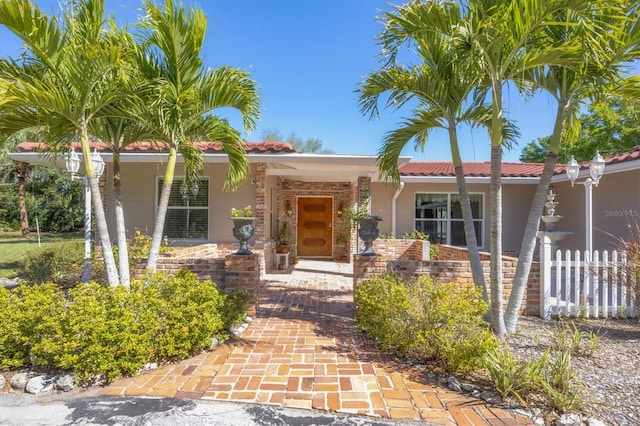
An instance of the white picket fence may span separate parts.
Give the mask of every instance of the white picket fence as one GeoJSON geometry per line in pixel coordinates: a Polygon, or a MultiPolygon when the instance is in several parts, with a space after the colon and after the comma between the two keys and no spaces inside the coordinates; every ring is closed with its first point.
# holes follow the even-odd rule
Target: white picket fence
{"type": "Polygon", "coordinates": [[[626,253],[615,251],[600,251],[594,250],[592,254],[586,251],[564,251],[558,250],[554,253],[543,243],[541,253],[541,284],[540,316],[546,319],[552,316],[581,317],[635,317],[638,313],[634,292],[636,275],[628,273],[626,253]]]}

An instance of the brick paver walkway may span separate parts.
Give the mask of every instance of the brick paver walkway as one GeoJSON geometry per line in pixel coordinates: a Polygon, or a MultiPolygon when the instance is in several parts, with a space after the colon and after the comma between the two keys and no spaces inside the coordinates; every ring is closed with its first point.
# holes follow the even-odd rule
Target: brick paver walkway
{"type": "Polygon", "coordinates": [[[287,273],[266,274],[257,316],[242,336],[207,353],[130,378],[117,380],[103,390],[104,394],[127,396],[154,396],[246,402],[325,410],[395,419],[421,419],[428,423],[455,425],[507,425],[532,424],[529,420],[502,409],[487,406],[478,400],[429,383],[418,374],[393,367],[393,360],[365,343],[355,326],[351,264],[303,260],[287,273]]]}

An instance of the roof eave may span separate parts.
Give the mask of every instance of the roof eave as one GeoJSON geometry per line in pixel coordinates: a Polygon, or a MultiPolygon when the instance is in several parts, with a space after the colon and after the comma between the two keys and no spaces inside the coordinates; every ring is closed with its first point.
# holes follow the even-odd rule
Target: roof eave
{"type": "MultiPolygon", "coordinates": [[[[401,181],[408,183],[452,183],[456,185],[457,181],[455,176],[401,176],[401,181]]],[[[502,177],[502,183],[509,184],[537,184],[539,181],[539,177],[502,177]]],[[[491,180],[489,176],[466,176],[465,179],[466,183],[471,184],[489,184],[491,180]]]]}

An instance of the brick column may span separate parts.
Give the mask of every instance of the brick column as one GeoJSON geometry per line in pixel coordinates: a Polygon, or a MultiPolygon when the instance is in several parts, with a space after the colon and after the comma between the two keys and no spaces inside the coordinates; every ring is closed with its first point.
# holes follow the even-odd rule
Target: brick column
{"type": "Polygon", "coordinates": [[[266,237],[265,233],[266,227],[266,167],[264,163],[257,163],[255,173],[255,206],[254,215],[256,219],[254,223],[254,239],[256,248],[264,248],[266,237]]]}
{"type": "Polygon", "coordinates": [[[353,282],[354,292],[358,285],[358,284],[368,279],[383,275],[387,272],[387,258],[380,256],[362,256],[356,253],[353,257],[353,282]]]}
{"type": "Polygon", "coordinates": [[[225,256],[225,291],[229,292],[237,288],[250,296],[249,306],[247,308],[247,314],[255,317],[258,306],[258,296],[260,284],[260,255],[255,253],[251,255],[237,255],[233,254],[225,256]]]}

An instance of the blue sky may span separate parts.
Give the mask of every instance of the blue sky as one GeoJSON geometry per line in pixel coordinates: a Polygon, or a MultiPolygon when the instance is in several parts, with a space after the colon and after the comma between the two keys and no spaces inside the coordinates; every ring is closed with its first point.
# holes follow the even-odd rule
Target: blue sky
{"type": "MultiPolygon", "coordinates": [[[[256,129],[244,139],[258,142],[264,129],[276,129],[284,136],[294,133],[304,139],[319,138],[325,147],[337,153],[376,155],[385,133],[396,127],[411,110],[383,110],[379,119],[371,120],[360,113],[355,90],[367,74],[379,67],[377,55],[379,51],[374,39],[383,27],[376,19],[384,11],[391,10],[388,2],[379,0],[200,0],[200,4],[208,15],[208,28],[204,51],[206,65],[213,67],[228,65],[249,71],[260,86],[261,104],[261,118],[256,129]]],[[[551,133],[556,106],[554,101],[543,95],[525,102],[515,93],[508,93],[506,105],[508,117],[517,122],[522,134],[518,147],[504,155],[504,161],[517,161],[521,150],[528,142],[551,133]]],[[[485,131],[464,129],[459,132],[463,161],[489,161],[489,139],[485,131]]],[[[430,136],[424,151],[414,151],[410,145],[402,152],[416,160],[437,161],[450,160],[447,134],[443,132],[434,132],[430,136]]],[[[134,23],[139,15],[140,2],[133,0],[107,0],[108,11],[114,13],[120,23],[134,23]]],[[[16,55],[20,46],[18,41],[4,30],[0,30],[0,56],[16,55]]],[[[58,11],[58,0],[37,0],[37,4],[46,12],[58,11]]],[[[222,110],[217,113],[228,118],[234,126],[241,128],[241,121],[235,112],[222,110]]]]}

